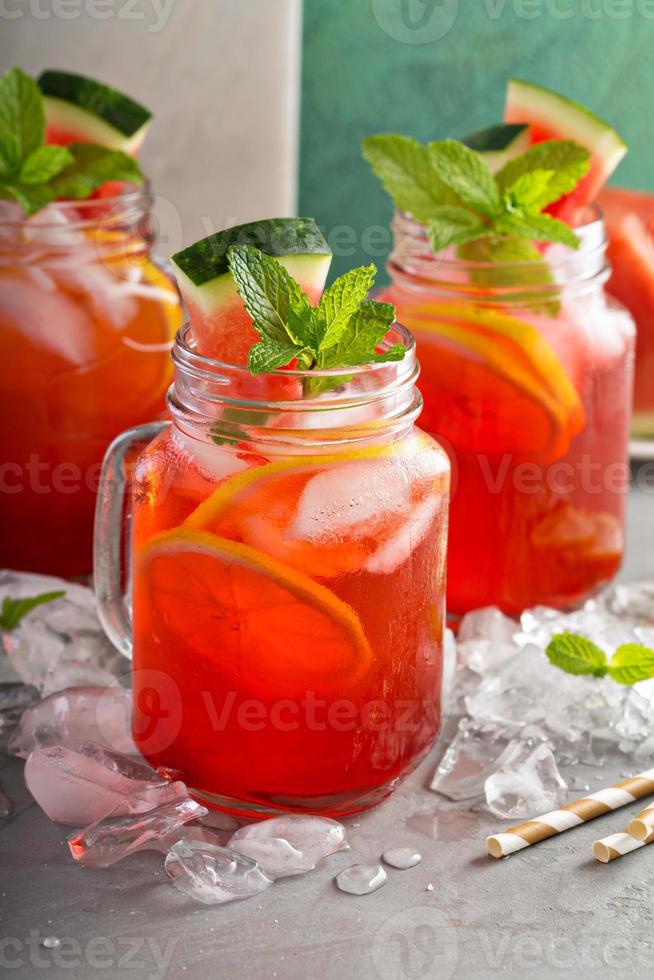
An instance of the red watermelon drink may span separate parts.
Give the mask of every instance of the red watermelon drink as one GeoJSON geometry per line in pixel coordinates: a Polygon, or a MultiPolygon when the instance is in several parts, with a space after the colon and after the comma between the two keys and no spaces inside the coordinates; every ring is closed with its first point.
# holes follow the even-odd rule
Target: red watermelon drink
{"type": "Polygon", "coordinates": [[[585,110],[549,92],[521,83],[510,83],[507,114],[510,124],[490,128],[463,141],[445,140],[424,147],[403,137],[373,137],[364,142],[364,153],[399,207],[393,225],[396,243],[389,264],[391,283],[383,298],[396,305],[399,319],[416,335],[421,371],[420,387],[426,404],[421,424],[448,448],[454,470],[449,544],[448,611],[457,617],[474,608],[495,604],[511,615],[537,603],[562,608],[581,602],[613,578],[622,559],[634,334],[631,317],[603,294],[607,274],[603,225],[591,199],[625,149],[616,133],[585,110]]]}
{"type": "Polygon", "coordinates": [[[153,238],[149,220],[151,201],[137,163],[122,147],[136,148],[125,131],[121,147],[117,128],[131,129],[134,102],[90,80],[48,71],[43,79],[67,78],[69,100],[95,92],[95,110],[76,107],[59,93],[58,106],[68,105],[76,128],[56,129],[50,118],[51,106],[35,82],[16,68],[0,79],[0,137],[12,140],[12,121],[21,130],[19,142],[24,157],[0,183],[0,440],[3,458],[0,468],[1,566],[67,576],[91,572],[93,523],[100,465],[107,446],[120,430],[162,415],[172,374],[168,350],[182,319],[178,291],[152,257],[153,238]],[[106,138],[111,128],[103,118],[110,105],[115,140],[109,145],[89,141],[91,136],[106,138]]]}
{"type": "Polygon", "coordinates": [[[635,436],[654,438],[654,195],[618,187],[607,187],[599,195],[599,203],[604,214],[608,236],[608,254],[612,272],[607,287],[608,291],[631,312],[637,327],[634,397],[634,414],[632,431],[635,436]]]}
{"type": "MultiPolygon", "coordinates": [[[[337,815],[356,811],[382,800],[428,751],[439,729],[449,462],[441,447],[413,426],[420,407],[413,339],[393,322],[393,307],[366,299],[375,267],[351,271],[322,293],[331,255],[313,220],[279,219],[222,232],[172,257],[192,318],[174,347],[175,377],[170,402],[173,423],[138,458],[133,488],[133,601],[134,733],[141,752],[157,767],[180,775],[198,800],[251,818],[288,809],[337,815]],[[255,338],[241,365],[206,357],[203,350],[229,355],[234,341],[240,358],[248,330],[255,338]]],[[[113,459],[126,448],[123,440],[108,459],[104,499],[112,496],[113,459]]],[[[99,569],[112,550],[105,534],[98,542],[99,569]]]]}

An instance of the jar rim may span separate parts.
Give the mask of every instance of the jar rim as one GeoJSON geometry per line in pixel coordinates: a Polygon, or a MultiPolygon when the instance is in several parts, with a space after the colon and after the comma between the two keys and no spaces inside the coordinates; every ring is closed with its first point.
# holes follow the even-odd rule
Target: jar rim
{"type": "MultiPolygon", "coordinates": [[[[0,228],[7,230],[21,230],[29,220],[29,227],[41,230],[61,229],[61,221],[53,220],[38,220],[40,215],[50,219],[55,213],[67,218],[69,210],[73,207],[79,213],[76,221],[67,221],[67,227],[73,231],[79,230],[102,221],[107,222],[119,221],[135,213],[142,213],[151,206],[153,199],[150,183],[147,179],[142,186],[131,185],[117,194],[101,198],[71,199],[60,199],[51,201],[42,209],[29,216],[24,214],[16,218],[4,218],[0,209],[0,228]]],[[[9,205],[17,203],[12,201],[3,202],[9,205]]]]}
{"type": "Polygon", "coordinates": [[[236,364],[200,354],[192,345],[192,329],[189,321],[182,325],[176,333],[173,351],[177,351],[188,365],[203,368],[209,371],[226,372],[235,377],[245,377],[249,380],[259,377],[271,376],[284,379],[294,378],[298,380],[307,379],[340,377],[346,375],[359,378],[377,373],[394,365],[411,365],[416,357],[416,343],[413,334],[398,321],[394,321],[387,334],[384,343],[387,348],[398,343],[403,344],[406,352],[404,358],[398,361],[370,362],[364,365],[338,367],[323,369],[278,368],[259,376],[252,374],[246,365],[236,364]]]}

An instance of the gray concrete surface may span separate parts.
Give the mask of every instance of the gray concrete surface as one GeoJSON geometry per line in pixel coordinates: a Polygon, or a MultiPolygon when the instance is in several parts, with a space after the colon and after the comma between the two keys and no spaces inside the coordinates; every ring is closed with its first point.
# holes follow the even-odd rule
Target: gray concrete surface
{"type": "MultiPolygon", "coordinates": [[[[352,852],[332,856],[314,874],[278,883],[260,898],[215,909],[193,904],[169,885],[157,854],[142,854],[102,872],[74,866],[65,844],[66,829],[51,823],[30,800],[22,781],[22,764],[13,759],[0,762],[0,781],[17,806],[0,833],[0,975],[25,980],[46,976],[55,980],[136,980],[232,978],[295,980],[407,980],[502,977],[515,978],[635,978],[651,976],[654,953],[654,846],[605,866],[591,858],[591,842],[625,826],[638,804],[499,862],[486,857],[482,839],[499,824],[486,814],[461,813],[425,788],[439,755],[438,748],[390,800],[371,812],[348,820],[352,852]],[[372,896],[356,898],[336,891],[333,875],[354,861],[377,861],[384,845],[415,845],[425,857],[422,864],[408,871],[390,871],[388,884],[372,896]],[[413,814],[424,809],[439,809],[439,839],[433,841],[406,823],[413,814]],[[63,941],[58,950],[45,950],[38,941],[52,934],[63,941]]],[[[629,515],[629,559],[621,578],[628,580],[654,573],[654,523],[652,519],[652,489],[632,492],[629,515]]],[[[633,770],[623,755],[600,770],[575,768],[575,778],[596,789],[633,770]]]]}

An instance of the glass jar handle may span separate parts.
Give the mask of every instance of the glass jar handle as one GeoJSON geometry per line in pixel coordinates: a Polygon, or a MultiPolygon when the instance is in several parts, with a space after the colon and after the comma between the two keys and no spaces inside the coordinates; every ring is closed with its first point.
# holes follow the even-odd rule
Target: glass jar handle
{"type": "Polygon", "coordinates": [[[95,517],[94,540],[94,586],[99,618],[108,637],[117,650],[131,660],[132,640],[130,597],[131,571],[129,567],[129,543],[131,524],[131,508],[127,505],[128,475],[126,468],[127,456],[133,454],[139,443],[143,448],[168,426],[170,422],[156,422],[132,428],[119,435],[108,448],[103,462],[99,484],[95,517]],[[124,561],[127,557],[128,575],[124,576],[124,561]]]}

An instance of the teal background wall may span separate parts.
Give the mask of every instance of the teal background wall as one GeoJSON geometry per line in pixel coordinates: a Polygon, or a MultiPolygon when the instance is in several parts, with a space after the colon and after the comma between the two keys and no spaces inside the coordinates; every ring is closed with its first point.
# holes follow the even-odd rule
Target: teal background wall
{"type": "Polygon", "coordinates": [[[326,231],[336,256],[333,273],[372,259],[382,268],[389,241],[382,230],[391,215],[390,203],[360,156],[359,143],[364,136],[377,132],[402,132],[424,141],[452,136],[456,137],[501,119],[506,78],[514,75],[555,89],[586,104],[616,126],[631,149],[613,179],[617,183],[654,191],[654,0],[304,0],[303,61],[299,205],[301,214],[314,215],[326,231]]]}

